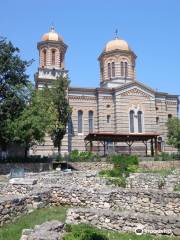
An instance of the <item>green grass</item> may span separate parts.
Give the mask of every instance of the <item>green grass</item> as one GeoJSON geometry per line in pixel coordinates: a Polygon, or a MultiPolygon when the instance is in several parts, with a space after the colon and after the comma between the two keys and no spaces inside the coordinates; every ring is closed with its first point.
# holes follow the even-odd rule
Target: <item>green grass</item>
{"type": "Polygon", "coordinates": [[[51,220],[56,220],[63,221],[64,223],[66,216],[66,212],[67,208],[65,207],[52,207],[50,208],[38,209],[27,215],[20,217],[17,221],[16,219],[15,223],[7,224],[0,228],[0,240],[19,240],[23,229],[28,228],[32,228],[36,225],[41,224],[44,222],[51,220]]]}
{"type": "Polygon", "coordinates": [[[66,234],[63,240],[95,240],[104,239],[102,238],[88,238],[86,234],[86,238],[84,238],[86,233],[89,232],[98,234],[104,236],[106,236],[108,240],[169,240],[176,240],[180,239],[176,237],[172,237],[168,236],[169,237],[163,236],[145,235],[137,236],[136,234],[130,233],[123,233],[115,232],[104,230],[100,230],[96,228],[87,225],[81,224],[77,225],[68,225],[66,228],[66,229],[69,233],[66,234]]]}
{"type": "Polygon", "coordinates": [[[176,186],[175,184],[174,191],[180,191],[180,184],[177,184],[176,186]]]}

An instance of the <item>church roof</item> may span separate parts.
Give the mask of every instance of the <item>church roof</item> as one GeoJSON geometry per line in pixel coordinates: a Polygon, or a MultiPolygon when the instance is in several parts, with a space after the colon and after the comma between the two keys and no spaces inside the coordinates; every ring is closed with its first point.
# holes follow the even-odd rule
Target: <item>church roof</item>
{"type": "Polygon", "coordinates": [[[130,51],[130,49],[128,43],[124,40],[117,38],[116,38],[112,40],[107,43],[105,47],[104,52],[107,52],[117,50],[130,51]]]}
{"type": "Polygon", "coordinates": [[[44,34],[42,37],[42,41],[63,41],[63,38],[56,32],[54,27],[52,26],[49,32],[44,34]]]}

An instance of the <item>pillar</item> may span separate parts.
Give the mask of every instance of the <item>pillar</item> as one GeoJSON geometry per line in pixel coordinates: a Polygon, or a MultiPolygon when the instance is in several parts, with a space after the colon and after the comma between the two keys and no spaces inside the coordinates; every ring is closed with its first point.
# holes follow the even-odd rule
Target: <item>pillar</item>
{"type": "Polygon", "coordinates": [[[151,156],[153,157],[154,156],[154,152],[153,139],[151,139],[151,156]]]}

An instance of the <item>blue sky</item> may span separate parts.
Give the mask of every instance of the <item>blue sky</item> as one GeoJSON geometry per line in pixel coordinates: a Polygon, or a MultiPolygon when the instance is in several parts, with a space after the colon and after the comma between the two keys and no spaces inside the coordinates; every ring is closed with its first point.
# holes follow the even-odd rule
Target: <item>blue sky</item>
{"type": "Polygon", "coordinates": [[[180,0],[135,0],[93,0],[89,1],[83,0],[21,0],[6,0],[1,2],[0,25],[0,35],[5,37],[13,42],[16,46],[20,48],[22,57],[27,60],[34,59],[35,61],[28,71],[33,82],[33,75],[37,71],[38,63],[38,52],[36,46],[42,35],[50,29],[51,23],[54,23],[56,29],[63,37],[65,41],[69,46],[66,57],[66,67],[69,71],[72,86],[99,87],[99,65],[97,59],[104,47],[107,41],[111,40],[114,36],[115,29],[118,28],[120,38],[125,39],[138,57],[136,65],[137,79],[155,89],[174,94],[180,94],[180,13],[180,0]]]}

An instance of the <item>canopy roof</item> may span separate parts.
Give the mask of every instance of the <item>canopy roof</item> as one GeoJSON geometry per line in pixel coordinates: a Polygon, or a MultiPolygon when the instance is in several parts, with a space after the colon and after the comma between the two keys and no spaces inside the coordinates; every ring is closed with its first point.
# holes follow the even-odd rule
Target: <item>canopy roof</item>
{"type": "Polygon", "coordinates": [[[85,138],[84,140],[91,141],[104,141],[121,142],[126,142],[133,141],[131,142],[140,141],[147,141],[151,139],[156,138],[160,135],[159,134],[155,132],[149,133],[121,133],[103,132],[92,132],[94,133],[89,133],[85,138]]]}

